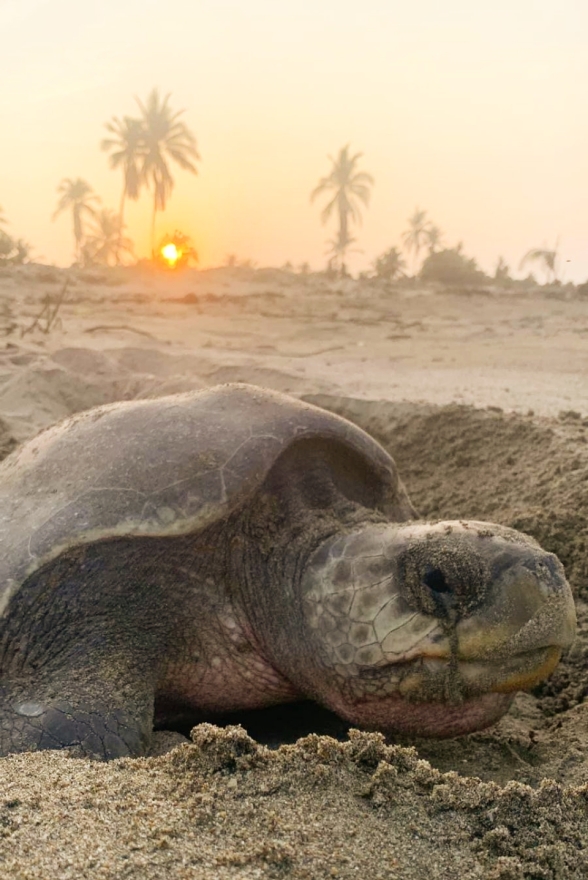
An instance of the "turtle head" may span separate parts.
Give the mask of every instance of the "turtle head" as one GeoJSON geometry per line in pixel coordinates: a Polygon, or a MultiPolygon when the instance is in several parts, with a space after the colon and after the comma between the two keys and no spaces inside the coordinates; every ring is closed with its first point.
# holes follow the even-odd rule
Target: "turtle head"
{"type": "Polygon", "coordinates": [[[318,698],[352,723],[425,736],[455,736],[491,725],[505,713],[517,691],[529,689],[548,676],[574,638],[576,625],[574,602],[560,562],[528,536],[494,524],[478,522],[443,522],[435,524],[372,525],[325,542],[309,561],[302,583],[305,619],[321,660],[321,668],[312,679],[318,698]]]}

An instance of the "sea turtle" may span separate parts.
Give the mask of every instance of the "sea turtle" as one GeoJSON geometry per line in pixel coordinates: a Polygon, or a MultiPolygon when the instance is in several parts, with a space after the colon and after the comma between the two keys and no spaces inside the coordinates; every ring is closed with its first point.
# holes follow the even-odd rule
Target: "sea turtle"
{"type": "Polygon", "coordinates": [[[153,728],[189,711],[195,722],[212,714],[311,697],[356,725],[436,736],[458,735],[494,723],[507,709],[515,691],[532,686],[551,672],[576,631],[574,605],[561,563],[527,536],[501,526],[479,522],[419,523],[390,456],[375,440],[345,419],[290,397],[248,385],[226,385],[199,392],[106,405],[75,416],[45,431],[11,454],[0,467],[0,752],[62,748],[105,759],[146,752],[153,728]]]}

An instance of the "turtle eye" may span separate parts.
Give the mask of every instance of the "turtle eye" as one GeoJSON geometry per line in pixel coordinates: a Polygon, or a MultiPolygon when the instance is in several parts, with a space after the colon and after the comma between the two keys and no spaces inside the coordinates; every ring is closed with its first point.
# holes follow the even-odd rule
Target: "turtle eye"
{"type": "Polygon", "coordinates": [[[444,594],[452,592],[451,588],[448,583],[442,570],[435,567],[427,567],[423,577],[423,582],[425,586],[435,593],[440,594],[444,594]]]}

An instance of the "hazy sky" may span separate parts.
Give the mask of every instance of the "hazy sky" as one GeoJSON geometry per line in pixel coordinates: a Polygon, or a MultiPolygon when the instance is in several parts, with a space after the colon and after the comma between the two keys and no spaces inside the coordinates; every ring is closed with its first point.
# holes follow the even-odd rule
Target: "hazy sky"
{"type": "MultiPolygon", "coordinates": [[[[327,157],[349,142],[376,180],[370,208],[365,213],[353,266],[360,269],[399,238],[417,204],[443,229],[448,246],[458,242],[489,271],[502,254],[515,269],[527,248],[560,241],[568,280],[588,278],[588,0],[401,0],[174,0],[0,0],[0,203],[11,223],[8,231],[31,240],[37,257],[66,265],[73,255],[70,218],[51,221],[59,181],[66,176],[87,178],[107,206],[118,207],[122,182],[98,147],[110,116],[136,113],[134,95],[145,97],[154,85],[172,94],[172,106],[186,109],[185,120],[196,135],[202,158],[198,178],[177,170],[175,193],[158,225],[159,233],[179,228],[193,236],[204,266],[221,263],[228,252],[253,259],[262,265],[308,261],[318,269],[335,228],[320,226],[318,207],[309,205],[309,192],[330,167],[327,157]]],[[[128,211],[129,229],[140,255],[147,252],[150,205],[147,194],[128,211]]]]}

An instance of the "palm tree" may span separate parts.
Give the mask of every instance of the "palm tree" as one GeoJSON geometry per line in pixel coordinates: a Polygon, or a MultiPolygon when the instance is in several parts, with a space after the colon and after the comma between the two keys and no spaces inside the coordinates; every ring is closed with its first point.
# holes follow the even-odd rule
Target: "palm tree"
{"type": "Polygon", "coordinates": [[[557,280],[558,244],[557,242],[553,249],[548,249],[547,247],[530,249],[525,255],[521,261],[519,268],[522,269],[525,264],[529,262],[537,262],[541,264],[546,276],[546,283],[550,283],[557,280]]]}
{"type": "Polygon", "coordinates": [[[443,237],[443,233],[437,225],[431,223],[425,230],[426,246],[428,247],[430,255],[431,254],[435,253],[437,248],[442,244],[443,237]]]}
{"type": "Polygon", "coordinates": [[[357,203],[358,199],[367,206],[369,204],[370,188],[374,182],[373,177],[368,173],[357,170],[357,164],[363,153],[349,154],[349,144],[340,150],[336,160],[329,156],[332,166],[330,174],[322,178],[311,194],[311,202],[324,193],[334,194],[321,213],[321,220],[323,224],[327,222],[336,207],[339,224],[337,237],[333,243],[333,254],[339,258],[342,270],[345,264],[345,257],[348,246],[355,240],[351,237],[349,229],[350,221],[361,223],[361,214],[357,203]]]}
{"type": "Polygon", "coordinates": [[[413,275],[416,275],[416,265],[421,249],[428,239],[428,230],[429,224],[426,215],[426,211],[422,210],[417,207],[408,221],[409,225],[408,229],[403,233],[402,238],[408,253],[413,252],[413,275]]]}
{"type": "Polygon", "coordinates": [[[170,95],[160,98],[158,90],[154,88],[144,103],[136,99],[142,114],[141,124],[143,128],[144,146],[143,162],[139,175],[148,185],[152,184],[154,195],[151,231],[151,249],[154,254],[156,214],[158,210],[164,211],[169,197],[173,191],[174,181],[169,169],[168,160],[173,160],[184,170],[198,174],[194,161],[200,160],[195,138],[186,125],[178,119],[184,111],[173,112],[169,104],[170,95]]]}
{"type": "Polygon", "coordinates": [[[119,217],[115,211],[108,209],[103,209],[96,215],[94,225],[82,248],[82,255],[84,264],[93,264],[110,265],[119,263],[121,252],[133,256],[133,242],[129,238],[124,236],[119,217]]]}
{"type": "Polygon", "coordinates": [[[383,279],[391,281],[404,274],[405,261],[401,253],[397,247],[392,247],[375,260],[374,265],[374,269],[377,277],[383,279]]]}
{"type": "Polygon", "coordinates": [[[84,216],[96,217],[96,209],[92,203],[99,203],[100,199],[93,191],[91,186],[84,180],[80,178],[75,179],[67,178],[62,180],[57,189],[58,193],[62,194],[52,218],[54,221],[58,215],[67,209],[72,210],[75,247],[75,256],[76,262],[80,263],[82,258],[82,244],[84,236],[84,216]]]}
{"type": "Polygon", "coordinates": [[[106,129],[114,136],[103,139],[101,143],[101,149],[111,153],[109,159],[110,165],[112,169],[122,168],[123,174],[123,187],[119,211],[119,227],[121,235],[124,228],[124,209],[126,199],[137,200],[139,196],[142,181],[140,172],[139,163],[145,158],[145,129],[142,121],[125,115],[123,118],[113,117],[111,121],[105,124],[106,129]]]}

